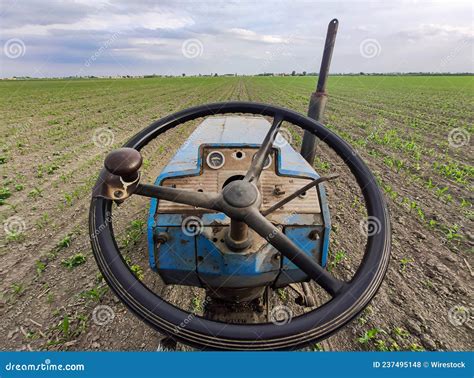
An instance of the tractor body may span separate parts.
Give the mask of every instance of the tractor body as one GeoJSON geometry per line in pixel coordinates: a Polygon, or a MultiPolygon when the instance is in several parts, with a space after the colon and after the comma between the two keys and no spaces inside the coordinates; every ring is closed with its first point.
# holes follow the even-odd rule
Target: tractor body
{"type": "MultiPolygon", "coordinates": [[[[187,285],[211,289],[225,299],[236,301],[248,300],[258,295],[259,289],[269,286],[282,287],[295,282],[309,281],[308,277],[269,243],[272,235],[265,239],[251,231],[251,245],[243,250],[236,250],[227,244],[225,234],[229,231],[230,220],[225,214],[167,201],[152,199],[148,224],[149,262],[151,268],[158,273],[166,284],[187,285]]],[[[264,117],[232,116],[208,117],[199,125],[160,173],[154,185],[207,192],[217,192],[231,181],[241,179],[250,166],[253,158],[270,127],[270,123],[264,117]]],[[[279,228],[297,245],[321,265],[326,266],[329,241],[330,218],[328,205],[323,185],[318,185],[270,215],[269,220],[279,228]]],[[[258,185],[263,198],[262,211],[319,176],[300,154],[293,149],[287,139],[279,133],[258,185]]]]}

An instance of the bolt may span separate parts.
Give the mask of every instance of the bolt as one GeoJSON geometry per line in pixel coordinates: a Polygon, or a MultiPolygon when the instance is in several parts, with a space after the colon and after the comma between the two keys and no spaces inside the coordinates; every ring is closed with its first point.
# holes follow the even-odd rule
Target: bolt
{"type": "Polygon", "coordinates": [[[311,240],[318,240],[320,237],[318,230],[313,230],[309,232],[308,238],[311,240]]]}

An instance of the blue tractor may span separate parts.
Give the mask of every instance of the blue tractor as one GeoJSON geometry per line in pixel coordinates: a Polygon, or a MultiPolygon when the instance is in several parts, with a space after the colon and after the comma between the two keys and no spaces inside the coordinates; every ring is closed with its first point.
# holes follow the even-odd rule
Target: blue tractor
{"type": "Polygon", "coordinates": [[[99,267],[109,285],[121,300],[140,318],[154,328],[178,341],[203,349],[238,350],[274,350],[299,348],[323,339],[347,324],[365,308],[380,286],[388,265],[390,250],[390,229],[388,213],[383,197],[370,170],[351,147],[319,122],[325,103],[325,84],[337,26],[337,19],[330,22],[317,90],[311,97],[308,117],[282,107],[250,102],[231,102],[208,104],[187,109],[158,120],[133,137],[124,147],[109,153],[94,189],[90,213],[90,227],[92,247],[99,267]],[[223,305],[229,313],[238,308],[255,310],[250,304],[260,303],[266,291],[301,283],[312,311],[285,322],[240,323],[225,316],[214,316],[210,302],[207,316],[198,316],[173,306],[147,287],[132,273],[117,247],[111,224],[112,202],[124,202],[132,195],[151,197],[148,227],[149,266],[161,277],[165,284],[200,287],[206,289],[207,301],[223,305]],[[365,254],[356,274],[348,283],[336,278],[326,269],[331,226],[329,207],[323,182],[336,178],[336,174],[321,176],[312,168],[318,139],[322,140],[342,158],[355,177],[365,199],[368,216],[378,221],[377,233],[369,233],[365,254]],[[203,119],[161,172],[153,185],[142,183],[140,173],[142,158],[139,150],[166,131],[196,119],[203,119]],[[305,130],[302,149],[299,153],[291,145],[291,134],[282,127],[283,121],[305,130]],[[308,288],[308,281],[314,281],[333,298],[317,308],[308,288]],[[240,307],[225,307],[225,304],[244,305],[240,307]]]}

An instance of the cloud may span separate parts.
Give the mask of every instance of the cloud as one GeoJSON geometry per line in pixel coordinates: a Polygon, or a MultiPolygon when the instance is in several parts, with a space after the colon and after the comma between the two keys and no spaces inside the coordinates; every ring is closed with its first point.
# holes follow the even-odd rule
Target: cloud
{"type": "MultiPolygon", "coordinates": [[[[70,2],[55,0],[3,0],[0,12],[0,52],[2,61],[0,76],[24,76],[39,72],[43,75],[60,76],[73,75],[84,68],[84,63],[100,49],[101,53],[87,69],[87,74],[96,75],[119,73],[133,75],[156,73],[170,74],[221,73],[234,72],[247,74],[264,72],[316,71],[319,67],[328,22],[336,16],[340,22],[331,72],[433,71],[439,69],[440,62],[451,54],[456,42],[473,39],[471,2],[434,3],[398,1],[386,2],[381,1],[324,3],[313,6],[305,1],[210,1],[206,2],[161,0],[157,2],[152,0],[77,0],[70,2]],[[20,38],[26,46],[26,53],[15,61],[5,58],[3,47],[10,38],[20,38]],[[382,53],[373,59],[365,59],[360,54],[360,43],[367,39],[376,39],[382,48],[382,53]],[[203,53],[194,59],[187,59],[182,52],[183,42],[198,39],[203,46],[203,53]],[[118,32],[118,37],[106,44],[118,32]]],[[[445,69],[463,71],[472,70],[472,49],[462,47],[445,69]]]]}
{"type": "Polygon", "coordinates": [[[58,22],[60,23],[38,24],[28,24],[18,27],[9,28],[5,30],[8,34],[20,36],[25,35],[41,35],[46,36],[55,31],[110,31],[108,32],[133,30],[139,28],[152,30],[163,29],[178,29],[189,26],[193,26],[194,22],[192,18],[188,16],[180,16],[167,12],[153,12],[129,14],[116,14],[108,15],[101,12],[96,14],[88,15],[80,19],[70,23],[58,22]]]}
{"type": "Polygon", "coordinates": [[[421,24],[415,28],[403,30],[398,34],[406,38],[413,39],[425,39],[440,38],[445,40],[462,39],[474,39],[474,31],[473,27],[466,26],[466,27],[461,26],[457,26],[442,24],[421,24]]]}
{"type": "Polygon", "coordinates": [[[239,28],[233,28],[228,30],[229,33],[232,34],[238,38],[243,40],[260,42],[273,44],[274,43],[288,43],[289,39],[277,35],[273,35],[259,34],[253,31],[247,29],[239,28]]]}

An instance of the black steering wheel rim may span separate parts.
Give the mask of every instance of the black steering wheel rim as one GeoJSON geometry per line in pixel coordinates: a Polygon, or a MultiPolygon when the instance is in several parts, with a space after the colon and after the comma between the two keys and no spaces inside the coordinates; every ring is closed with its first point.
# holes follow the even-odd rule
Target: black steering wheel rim
{"type": "Polygon", "coordinates": [[[112,201],[101,197],[94,197],[91,202],[89,222],[92,248],[98,265],[106,281],[115,293],[129,308],[133,313],[155,329],[189,345],[204,349],[239,350],[273,350],[296,349],[328,337],[349,322],[360,313],[375,295],[381,284],[389,263],[391,238],[389,218],[385,201],[373,175],[354,149],[343,140],[320,123],[293,111],[280,107],[264,104],[245,102],[225,102],[192,107],[165,117],[153,123],[130,139],[124,146],[140,150],[152,140],[164,132],[181,124],[195,119],[213,115],[235,113],[247,113],[265,116],[283,115],[284,120],[312,133],[322,140],[342,158],[353,174],[364,196],[368,217],[375,217],[378,221],[378,232],[368,235],[367,243],[364,255],[357,272],[341,293],[317,309],[294,318],[284,326],[270,323],[248,324],[229,324],[206,319],[182,310],[162,299],[135,277],[128,267],[121,254],[114,237],[111,221],[112,201]]]}

